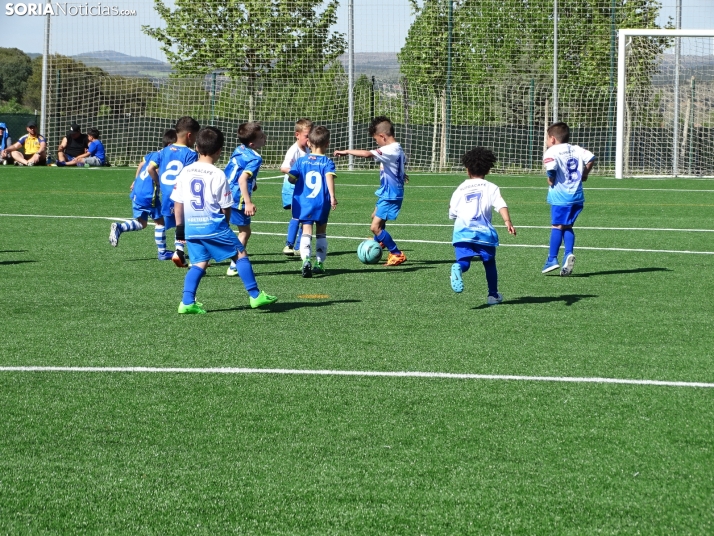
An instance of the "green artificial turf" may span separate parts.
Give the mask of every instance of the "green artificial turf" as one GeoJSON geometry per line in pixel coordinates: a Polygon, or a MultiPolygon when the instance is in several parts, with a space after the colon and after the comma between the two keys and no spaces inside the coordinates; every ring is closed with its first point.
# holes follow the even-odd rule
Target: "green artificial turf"
{"type": "MultiPolygon", "coordinates": [[[[714,524],[714,388],[433,378],[217,374],[0,371],[0,532],[23,533],[456,534],[712,533],[714,524]]],[[[484,269],[476,263],[464,276],[465,291],[458,296],[450,290],[449,273],[453,258],[447,202],[463,176],[413,173],[398,221],[387,226],[409,261],[397,268],[360,265],[355,253],[358,242],[368,236],[378,172],[338,173],[338,208],[330,215],[327,275],[301,279],[299,261],[281,255],[289,213],[280,207],[281,178],[262,180],[254,197],[258,208],[248,249],[260,287],[280,300],[265,310],[251,310],[240,279],[225,277],[226,262],[210,266],[197,294],[209,315],[178,316],[185,271],[157,260],[152,229],[122,235],[118,248],[108,246],[110,219],[131,216],[128,191],[133,169],[0,168],[3,214],[0,218],[0,366],[241,368],[358,371],[399,371],[704,382],[713,383],[714,255],[683,252],[714,252],[714,232],[673,230],[714,230],[714,180],[617,181],[594,175],[586,185],[586,207],[578,221],[575,272],[569,279],[539,273],[547,254],[549,214],[543,177],[490,176],[501,188],[519,235],[509,237],[497,213],[499,286],[507,301],[487,308],[484,269]]]]}

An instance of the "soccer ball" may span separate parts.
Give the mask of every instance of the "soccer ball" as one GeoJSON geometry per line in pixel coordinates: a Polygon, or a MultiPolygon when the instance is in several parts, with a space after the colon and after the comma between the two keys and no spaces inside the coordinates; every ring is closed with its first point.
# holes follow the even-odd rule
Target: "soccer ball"
{"type": "Polygon", "coordinates": [[[360,243],[357,249],[357,254],[360,261],[365,264],[376,264],[381,260],[383,251],[382,248],[378,242],[372,239],[368,239],[360,243]]]}

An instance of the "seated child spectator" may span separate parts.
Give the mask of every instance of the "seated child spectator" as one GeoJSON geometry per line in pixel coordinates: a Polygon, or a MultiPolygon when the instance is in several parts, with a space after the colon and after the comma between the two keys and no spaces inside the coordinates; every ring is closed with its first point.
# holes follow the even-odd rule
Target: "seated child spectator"
{"type": "Polygon", "coordinates": [[[5,123],[0,123],[0,160],[4,166],[9,162],[11,162],[10,155],[8,148],[12,143],[11,137],[10,137],[8,129],[5,123]]]}

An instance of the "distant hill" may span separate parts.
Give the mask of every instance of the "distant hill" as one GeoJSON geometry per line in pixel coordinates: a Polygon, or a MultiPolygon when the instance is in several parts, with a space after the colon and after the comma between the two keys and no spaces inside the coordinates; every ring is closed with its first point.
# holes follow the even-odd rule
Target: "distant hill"
{"type": "Polygon", "coordinates": [[[80,54],[73,56],[73,59],[80,61],[89,67],[97,67],[112,75],[150,77],[148,78],[166,77],[171,71],[171,67],[169,64],[153,58],[132,56],[114,51],[105,51],[107,50],[80,54]]]}
{"type": "MultiPolygon", "coordinates": [[[[369,77],[374,76],[378,79],[383,80],[397,80],[399,77],[399,65],[396,53],[354,53],[354,62],[355,76],[358,77],[363,74],[369,77]]],[[[339,59],[346,72],[348,67],[348,58],[347,54],[343,54],[339,59]]]]}

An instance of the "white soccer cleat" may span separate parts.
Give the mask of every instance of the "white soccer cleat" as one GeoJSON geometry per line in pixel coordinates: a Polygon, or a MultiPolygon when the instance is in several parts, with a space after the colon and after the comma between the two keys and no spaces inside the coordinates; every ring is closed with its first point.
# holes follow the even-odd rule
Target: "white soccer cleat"
{"type": "Polygon", "coordinates": [[[502,303],[504,299],[503,295],[499,293],[498,292],[496,296],[490,296],[490,294],[487,298],[487,304],[490,305],[496,305],[502,303]]]}
{"type": "Polygon", "coordinates": [[[109,240],[110,246],[117,247],[121,231],[118,223],[112,223],[110,230],[109,240]]]}
{"type": "Polygon", "coordinates": [[[574,254],[568,254],[564,260],[562,268],[560,272],[560,276],[568,276],[572,273],[575,261],[575,257],[574,254]]]}

